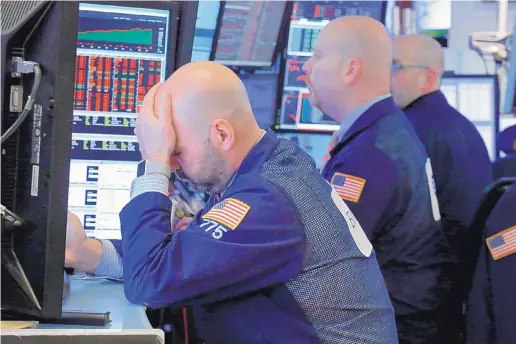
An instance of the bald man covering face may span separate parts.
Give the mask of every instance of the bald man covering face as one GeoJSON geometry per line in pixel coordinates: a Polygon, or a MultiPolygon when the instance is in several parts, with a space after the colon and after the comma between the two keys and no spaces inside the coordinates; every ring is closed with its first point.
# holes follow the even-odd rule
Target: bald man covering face
{"type": "Polygon", "coordinates": [[[441,227],[439,210],[434,191],[431,165],[422,145],[406,116],[397,108],[389,92],[389,83],[392,58],[390,40],[384,26],[377,21],[366,17],[343,17],[330,22],[320,33],[314,48],[314,54],[303,67],[307,74],[312,103],[330,117],[341,123],[338,144],[331,151],[331,157],[323,170],[323,175],[334,187],[358,219],[374,247],[395,311],[400,343],[448,343],[448,318],[450,290],[450,272],[455,263],[450,255],[441,227]]]}
{"type": "Polygon", "coordinates": [[[130,302],[155,306],[193,306],[197,332],[208,343],[336,343],[393,343],[397,341],[393,309],[371,245],[351,211],[319,174],[312,159],[289,141],[278,140],[272,132],[262,132],[255,121],[243,84],[231,70],[212,62],[199,62],[183,66],[162,85],[156,85],[146,96],[135,128],[143,158],[148,161],[147,173],[134,180],[132,187],[132,201],[121,211],[122,249],[115,251],[116,242],[86,240],[81,225],[69,225],[67,235],[67,263],[96,274],[122,277],[122,261],[126,296],[130,302]],[[167,196],[170,168],[176,169],[177,175],[208,191],[211,196],[204,209],[197,214],[185,230],[170,234],[170,201],[167,196]]]}
{"type": "Polygon", "coordinates": [[[444,70],[444,53],[439,43],[431,37],[419,35],[398,36],[393,43],[393,70],[391,80],[391,89],[397,105],[401,107],[413,125],[431,160],[436,184],[436,191],[441,211],[443,227],[453,252],[459,259],[462,269],[462,289],[468,290],[470,277],[465,272],[472,273],[467,267],[473,257],[477,257],[479,243],[468,244],[469,239],[477,238],[479,242],[481,233],[472,233],[468,230],[485,188],[493,180],[492,167],[483,139],[473,124],[449,104],[443,93],[439,90],[441,77],[444,70]]]}

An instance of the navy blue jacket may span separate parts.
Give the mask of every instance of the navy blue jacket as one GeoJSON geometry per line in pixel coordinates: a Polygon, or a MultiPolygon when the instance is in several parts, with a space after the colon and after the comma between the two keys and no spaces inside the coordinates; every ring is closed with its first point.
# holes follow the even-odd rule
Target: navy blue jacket
{"type": "MultiPolygon", "coordinates": [[[[454,253],[458,255],[460,261],[465,264],[472,257],[479,255],[465,244],[465,239],[484,190],[493,181],[493,168],[483,139],[473,124],[449,104],[441,91],[436,91],[418,99],[405,108],[404,111],[422,142],[432,163],[438,199],[441,211],[443,228],[454,253]]],[[[463,286],[468,290],[470,286],[463,286]]]]}
{"type": "Polygon", "coordinates": [[[513,125],[503,130],[497,137],[497,148],[503,152],[506,156],[495,161],[493,165],[494,178],[496,179],[504,177],[516,177],[516,125],[513,125]]]}
{"type": "Polygon", "coordinates": [[[439,210],[432,178],[432,169],[423,147],[406,116],[397,107],[390,97],[374,104],[358,118],[331,152],[331,158],[323,170],[323,176],[334,185],[355,215],[373,244],[395,311],[400,342],[419,343],[435,343],[450,339],[454,330],[449,315],[460,310],[460,304],[450,303],[450,274],[456,262],[451,256],[441,228],[439,210]]]}
{"type": "Polygon", "coordinates": [[[193,306],[197,332],[209,344],[224,343],[395,343],[397,339],[393,309],[371,245],[360,226],[349,209],[317,171],[313,159],[289,141],[279,140],[269,131],[252,150],[238,170],[233,181],[222,194],[212,196],[202,211],[196,215],[186,230],[170,234],[170,199],[159,193],[148,192],[135,197],[120,213],[122,233],[125,295],[129,301],[157,308],[163,306],[193,306]]]}
{"type": "Polygon", "coordinates": [[[476,271],[467,309],[467,344],[513,344],[516,340],[516,227],[516,186],[512,186],[505,194],[494,209],[488,220],[484,236],[484,242],[480,250],[476,271]],[[486,246],[489,241],[491,250],[486,246]]]}
{"type": "Polygon", "coordinates": [[[493,164],[493,169],[494,179],[498,179],[504,177],[516,177],[516,154],[512,154],[503,158],[497,159],[493,164]]]}

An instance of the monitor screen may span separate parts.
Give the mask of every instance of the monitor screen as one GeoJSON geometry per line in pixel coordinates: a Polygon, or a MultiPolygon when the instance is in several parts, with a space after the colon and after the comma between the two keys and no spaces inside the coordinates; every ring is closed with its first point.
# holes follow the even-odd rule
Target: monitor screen
{"type": "Polygon", "coordinates": [[[295,1],[292,18],[294,20],[323,21],[329,21],[342,16],[367,16],[378,20],[384,22],[386,7],[385,1],[346,1],[295,1]]]}
{"type": "Polygon", "coordinates": [[[497,110],[499,106],[498,101],[496,76],[490,75],[480,76],[458,75],[452,76],[443,76],[441,84],[441,90],[447,98],[448,102],[473,123],[483,137],[491,159],[496,159],[496,146],[495,139],[498,132],[497,118],[498,114],[497,110]]]}
{"type": "Polygon", "coordinates": [[[302,70],[304,63],[311,57],[315,42],[321,30],[332,20],[338,17],[349,15],[360,15],[369,16],[383,22],[386,10],[386,3],[382,1],[296,1],[294,5],[290,23],[285,71],[283,86],[283,96],[281,108],[276,123],[276,129],[291,129],[305,131],[324,131],[331,132],[339,129],[339,124],[317,109],[313,108],[309,101],[309,92],[305,82],[305,76],[302,70]]]}
{"type": "Polygon", "coordinates": [[[278,76],[274,74],[251,74],[253,75],[240,76],[246,88],[253,112],[260,128],[267,130],[273,127],[274,125],[276,114],[277,100],[278,76]]]}
{"type": "Polygon", "coordinates": [[[314,160],[318,169],[321,169],[325,161],[325,157],[327,154],[332,135],[328,134],[297,133],[293,133],[277,132],[277,137],[293,141],[306,151],[314,160]]]}
{"type": "Polygon", "coordinates": [[[145,95],[151,87],[165,78],[167,59],[170,11],[161,9],[135,8],[88,3],[80,3],[76,57],[71,161],[70,165],[69,210],[80,218],[88,235],[103,239],[117,239],[121,237],[120,232],[119,211],[130,201],[130,185],[136,174],[137,165],[141,157],[134,129],[137,113],[145,95]]]}
{"type": "Polygon", "coordinates": [[[220,6],[220,1],[199,1],[198,5],[197,18],[196,22],[191,61],[206,61],[210,60],[211,53],[217,24],[217,20],[220,6]]]}
{"type": "Polygon", "coordinates": [[[231,66],[267,67],[272,65],[279,35],[286,8],[286,1],[227,1],[224,6],[219,25],[219,31],[215,49],[214,60],[219,63],[231,66]]]}
{"type": "Polygon", "coordinates": [[[500,116],[499,123],[499,132],[503,132],[506,129],[513,126],[516,126],[516,116],[500,116]]]}

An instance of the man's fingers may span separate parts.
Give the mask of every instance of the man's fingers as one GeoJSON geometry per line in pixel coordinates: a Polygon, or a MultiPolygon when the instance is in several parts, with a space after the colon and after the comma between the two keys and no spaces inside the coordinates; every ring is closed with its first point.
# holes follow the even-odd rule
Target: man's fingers
{"type": "Polygon", "coordinates": [[[172,123],[172,101],[170,96],[168,92],[158,92],[157,97],[157,102],[156,106],[158,119],[164,124],[171,125],[172,123]]]}
{"type": "Polygon", "coordinates": [[[182,230],[185,229],[192,220],[192,218],[190,217],[184,217],[180,219],[180,220],[176,225],[173,230],[176,231],[182,230]]]}
{"type": "Polygon", "coordinates": [[[182,168],[180,164],[174,155],[171,155],[169,163],[169,165],[172,171],[174,171],[182,168]]]}
{"type": "Polygon", "coordinates": [[[155,97],[162,83],[158,83],[151,88],[144,97],[141,108],[140,107],[139,115],[146,115],[148,116],[154,114],[155,106],[155,97]]]}

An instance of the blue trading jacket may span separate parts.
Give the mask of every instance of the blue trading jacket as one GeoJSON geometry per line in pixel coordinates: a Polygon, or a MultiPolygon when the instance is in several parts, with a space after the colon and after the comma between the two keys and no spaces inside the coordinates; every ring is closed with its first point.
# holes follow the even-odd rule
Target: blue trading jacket
{"type": "Polygon", "coordinates": [[[516,288],[516,186],[512,186],[499,201],[488,220],[480,251],[466,314],[467,320],[467,344],[513,344],[516,340],[516,299],[514,295],[516,288]],[[487,247],[489,242],[491,250],[487,247]]]}
{"type": "Polygon", "coordinates": [[[376,103],[360,116],[330,153],[331,157],[323,171],[323,176],[332,183],[359,221],[373,244],[395,311],[400,342],[419,343],[452,343],[456,330],[453,316],[460,312],[460,303],[450,303],[450,276],[456,263],[449,251],[439,220],[440,216],[433,183],[431,165],[422,145],[406,116],[397,108],[390,96],[376,103]]]}
{"type": "Polygon", "coordinates": [[[497,142],[497,148],[503,152],[506,156],[498,159],[494,162],[493,167],[494,179],[505,177],[516,177],[516,124],[507,128],[502,132],[498,135],[497,142]]]}
{"type": "Polygon", "coordinates": [[[233,181],[222,194],[212,196],[202,211],[196,215],[187,229],[174,234],[170,233],[170,200],[162,194],[149,192],[135,197],[121,212],[125,294],[129,301],[154,307],[167,306],[193,306],[197,332],[209,344],[248,343],[397,343],[393,310],[371,245],[353,215],[324,179],[317,173],[313,160],[291,142],[278,139],[269,131],[252,150],[238,170],[233,181]]]}
{"type": "MultiPolygon", "coordinates": [[[[471,247],[466,244],[468,237],[472,237],[468,230],[485,188],[493,181],[493,168],[483,139],[473,124],[449,104],[441,91],[436,91],[416,100],[403,110],[413,125],[425,148],[432,163],[438,199],[441,211],[443,228],[453,251],[459,257],[459,261],[467,266],[472,257],[476,258],[479,252],[473,252],[471,247]]],[[[469,286],[465,284],[464,289],[469,291],[469,286]]]]}

